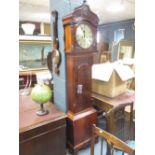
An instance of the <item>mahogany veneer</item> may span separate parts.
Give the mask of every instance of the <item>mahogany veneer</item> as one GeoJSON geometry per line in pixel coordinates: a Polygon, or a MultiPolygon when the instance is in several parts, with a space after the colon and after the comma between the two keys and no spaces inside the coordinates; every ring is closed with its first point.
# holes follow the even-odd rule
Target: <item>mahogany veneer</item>
{"type": "Polygon", "coordinates": [[[37,109],[38,110],[39,106],[37,103],[33,102],[30,96],[19,96],[19,148],[19,154],[22,155],[65,155],[66,153],[66,117],[65,113],[64,113],[60,111],[50,102],[49,102],[45,104],[45,108],[49,110],[49,114],[42,116],[37,116],[36,113],[37,109]]]}

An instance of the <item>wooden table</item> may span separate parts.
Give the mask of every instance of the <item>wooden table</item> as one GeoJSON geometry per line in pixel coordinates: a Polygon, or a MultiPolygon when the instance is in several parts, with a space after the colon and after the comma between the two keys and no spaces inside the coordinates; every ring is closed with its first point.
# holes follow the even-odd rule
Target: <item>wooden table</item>
{"type": "Polygon", "coordinates": [[[49,110],[49,114],[42,116],[37,116],[35,112],[39,109],[39,105],[37,103],[33,102],[30,96],[19,96],[19,154],[22,155],[65,155],[66,153],[66,114],[58,110],[55,106],[55,105],[50,102],[49,102],[45,104],[45,108],[49,110]]]}
{"type": "MultiPolygon", "coordinates": [[[[128,91],[124,92],[123,94],[121,94],[118,96],[112,98],[101,95],[96,93],[92,93],[92,95],[93,105],[101,109],[106,112],[114,106],[118,105],[119,104],[131,102],[134,102],[135,100],[135,95],[134,91],[128,91]]],[[[127,114],[128,112],[129,114],[130,110],[128,107],[126,110],[127,114]]]]}

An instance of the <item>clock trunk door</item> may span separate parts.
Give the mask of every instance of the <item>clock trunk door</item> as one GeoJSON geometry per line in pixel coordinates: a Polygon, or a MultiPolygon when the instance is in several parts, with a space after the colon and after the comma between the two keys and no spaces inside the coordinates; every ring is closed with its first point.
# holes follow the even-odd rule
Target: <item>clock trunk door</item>
{"type": "Polygon", "coordinates": [[[68,59],[67,62],[68,62],[67,69],[67,76],[69,80],[68,81],[68,94],[69,110],[74,113],[77,113],[91,107],[91,68],[93,60],[93,59],[92,55],[87,54],[85,55],[81,55],[75,56],[77,55],[71,55],[66,58],[68,59]]]}

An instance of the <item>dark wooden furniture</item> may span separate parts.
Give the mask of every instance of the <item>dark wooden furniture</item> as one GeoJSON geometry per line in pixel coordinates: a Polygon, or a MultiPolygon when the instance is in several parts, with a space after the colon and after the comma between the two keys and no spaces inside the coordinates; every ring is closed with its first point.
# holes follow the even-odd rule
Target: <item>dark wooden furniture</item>
{"type": "Polygon", "coordinates": [[[66,67],[67,75],[66,79],[67,83],[67,97],[68,107],[67,116],[68,114],[67,123],[67,142],[74,155],[77,154],[78,150],[87,145],[90,144],[91,136],[91,130],[92,124],[96,124],[97,118],[96,110],[93,107],[91,103],[91,67],[93,63],[93,53],[97,52],[96,34],[97,30],[98,22],[98,17],[89,9],[88,5],[84,4],[74,9],[74,12],[68,15],[63,18],[64,36],[64,40],[66,59],[66,67]]]}
{"type": "Polygon", "coordinates": [[[97,45],[97,47],[99,51],[99,53],[106,51],[110,50],[109,49],[109,43],[104,41],[100,41],[97,45]]]}
{"type": "MultiPolygon", "coordinates": [[[[118,96],[112,98],[101,95],[96,93],[92,93],[92,97],[93,103],[94,106],[99,108],[100,109],[105,112],[107,112],[112,108],[115,106],[126,103],[134,102],[135,100],[135,95],[134,91],[131,91],[127,90],[127,91],[123,93],[118,96]]],[[[124,110],[128,113],[131,111],[129,110],[131,109],[127,108],[124,110]]]]}
{"type": "Polygon", "coordinates": [[[106,59],[107,57],[110,62],[112,60],[111,56],[112,58],[111,53],[109,50],[108,52],[109,48],[109,43],[102,41],[100,41],[97,45],[97,47],[98,53],[95,53],[94,56],[94,64],[101,63],[101,56],[102,54],[106,55],[106,59]]]}
{"type": "Polygon", "coordinates": [[[19,96],[19,148],[19,154],[22,155],[65,155],[66,153],[66,123],[66,114],[60,111],[50,102],[49,101],[46,105],[45,103],[45,108],[47,108],[49,112],[49,114],[42,116],[40,116],[36,115],[36,111],[38,110],[39,106],[38,104],[32,101],[30,96],[19,96]]]}
{"type": "MultiPolygon", "coordinates": [[[[113,121],[112,116],[109,116],[109,112],[114,108],[120,106],[126,106],[125,110],[122,116],[123,118],[125,114],[125,120],[127,123],[127,125],[131,127],[132,131],[133,132],[129,132],[131,134],[129,135],[127,130],[124,129],[125,133],[124,134],[125,136],[129,136],[132,138],[130,139],[134,139],[134,122],[133,122],[135,112],[134,105],[135,95],[134,91],[127,91],[122,94],[113,98],[110,98],[96,93],[92,93],[92,97],[94,108],[95,106],[98,110],[98,114],[99,124],[100,128],[105,129],[110,132],[116,135],[118,133],[114,133],[119,130],[113,121]],[[126,105],[134,103],[133,104],[133,108],[132,110],[130,106],[127,106],[126,105]],[[110,117],[105,117],[106,115],[110,117]],[[131,120],[132,120],[132,122],[130,122],[131,120]],[[131,117],[132,114],[132,118],[131,117]]],[[[126,137],[127,140],[130,137],[126,137]]],[[[128,128],[126,127],[126,129],[130,129],[128,128]]]]}
{"type": "Polygon", "coordinates": [[[107,112],[106,113],[105,115],[106,119],[106,130],[112,134],[116,136],[120,139],[124,141],[130,140],[134,140],[134,132],[133,111],[133,102],[128,102],[130,103],[126,103],[120,104],[115,106],[107,112]],[[125,114],[126,113],[125,110],[128,107],[130,109],[129,116],[128,120],[125,114]]]}
{"type": "MultiPolygon", "coordinates": [[[[101,112],[102,112],[104,117],[101,119],[105,119],[106,125],[106,126],[105,130],[125,142],[127,139],[129,144],[134,143],[134,123],[133,119],[134,115],[134,92],[132,91],[128,91],[118,96],[113,98],[105,97],[105,96],[94,93],[93,94],[94,106],[101,108],[101,112]]],[[[109,146],[107,150],[108,152],[107,154],[109,155],[110,151],[109,146]]]]}
{"type": "MultiPolygon", "coordinates": [[[[111,134],[110,133],[103,130],[99,128],[94,125],[93,124],[92,131],[92,138],[93,136],[91,143],[91,155],[94,155],[94,149],[96,136],[101,137],[103,141],[104,139],[110,147],[109,146],[110,150],[108,154],[107,152],[107,155],[113,155],[117,153],[114,151],[118,150],[116,151],[121,150],[122,152],[122,154],[127,153],[129,154],[127,155],[133,155],[135,154],[135,150],[133,149],[129,146],[123,141],[118,138],[115,136],[111,134]]],[[[103,147],[103,143],[101,143],[101,155],[102,155],[103,147]]]]}
{"type": "Polygon", "coordinates": [[[47,69],[37,69],[35,70],[29,70],[31,71],[27,70],[23,71],[19,71],[19,89],[23,89],[26,85],[28,81],[29,83],[30,77],[32,81],[31,82],[31,86],[35,86],[33,85],[37,83],[36,74],[37,73],[44,71],[47,71],[47,69]]]}
{"type": "Polygon", "coordinates": [[[109,51],[104,51],[100,53],[99,58],[99,63],[111,62],[112,60],[111,52],[109,51]]]}

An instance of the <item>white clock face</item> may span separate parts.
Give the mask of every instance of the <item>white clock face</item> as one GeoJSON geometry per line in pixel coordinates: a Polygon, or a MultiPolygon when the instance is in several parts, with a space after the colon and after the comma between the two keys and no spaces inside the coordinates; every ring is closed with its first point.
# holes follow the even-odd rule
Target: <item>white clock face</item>
{"type": "Polygon", "coordinates": [[[76,35],[75,33],[77,42],[82,48],[88,48],[92,45],[93,41],[93,36],[92,29],[86,24],[81,24],[77,27],[76,31],[76,35]]]}

